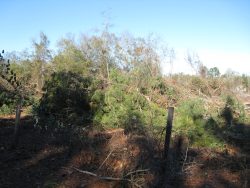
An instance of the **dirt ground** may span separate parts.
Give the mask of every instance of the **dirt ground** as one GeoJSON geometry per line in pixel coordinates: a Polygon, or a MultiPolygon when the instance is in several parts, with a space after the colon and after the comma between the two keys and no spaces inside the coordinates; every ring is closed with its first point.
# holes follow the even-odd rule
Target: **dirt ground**
{"type": "Polygon", "coordinates": [[[146,135],[134,135],[130,134],[126,135],[122,129],[117,129],[105,131],[83,131],[81,135],[77,134],[73,137],[65,133],[50,133],[33,128],[34,121],[29,117],[23,117],[21,123],[22,128],[20,134],[19,145],[14,149],[10,149],[14,127],[14,121],[13,117],[0,117],[0,187],[38,187],[44,187],[48,188],[53,187],[59,188],[76,187],[100,188],[139,187],[171,187],[218,188],[223,187],[242,188],[246,188],[250,186],[250,157],[248,149],[239,144],[225,146],[225,150],[215,150],[204,148],[190,148],[186,149],[176,156],[177,151],[173,148],[172,153],[167,165],[161,158],[162,151],[157,148],[157,143],[146,135]]]}

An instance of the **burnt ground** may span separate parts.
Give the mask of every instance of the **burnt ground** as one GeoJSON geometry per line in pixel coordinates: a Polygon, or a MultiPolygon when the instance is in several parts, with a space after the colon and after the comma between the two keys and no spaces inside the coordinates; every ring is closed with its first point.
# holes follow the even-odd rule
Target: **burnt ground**
{"type": "Polygon", "coordinates": [[[188,148],[180,152],[173,148],[167,166],[161,159],[161,152],[156,147],[157,143],[147,135],[124,134],[123,129],[117,129],[106,131],[83,130],[80,135],[73,132],[53,132],[43,131],[33,127],[34,121],[29,117],[23,117],[21,123],[22,128],[20,132],[20,137],[18,146],[14,149],[10,149],[14,128],[14,117],[0,118],[0,187],[44,187],[48,188],[53,187],[87,187],[91,188],[126,187],[178,187],[217,188],[223,187],[242,188],[247,188],[250,184],[250,170],[249,147],[245,147],[250,144],[247,139],[243,141],[239,138],[230,138],[231,142],[222,150],[209,149],[205,148],[188,148]],[[95,174],[90,175],[79,170],[87,171],[95,174]],[[110,177],[119,179],[109,179],[110,177]]]}

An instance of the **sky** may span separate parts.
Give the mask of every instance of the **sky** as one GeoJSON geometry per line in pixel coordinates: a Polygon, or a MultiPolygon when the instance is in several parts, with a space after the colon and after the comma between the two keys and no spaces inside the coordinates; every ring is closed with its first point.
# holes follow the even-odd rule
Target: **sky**
{"type": "MultiPolygon", "coordinates": [[[[20,51],[31,47],[31,41],[38,38],[41,31],[45,33],[51,42],[51,48],[56,48],[56,44],[60,38],[64,37],[69,33],[77,35],[84,33],[90,35],[95,33],[98,28],[102,28],[104,23],[108,21],[112,26],[109,31],[119,34],[124,32],[128,32],[137,37],[145,37],[152,33],[157,36],[169,46],[174,48],[176,55],[173,68],[173,72],[177,72],[192,73],[192,69],[185,61],[185,57],[188,51],[197,53],[204,65],[210,68],[215,66],[219,68],[222,73],[230,69],[240,73],[250,74],[250,0],[175,0],[170,1],[166,0],[93,0],[38,0],[34,1],[28,0],[1,0],[0,5],[1,9],[0,14],[1,19],[0,36],[0,49],[4,49],[8,52],[15,51],[20,51]]],[[[168,64],[164,63],[162,67],[166,74],[170,69],[168,64]]]]}

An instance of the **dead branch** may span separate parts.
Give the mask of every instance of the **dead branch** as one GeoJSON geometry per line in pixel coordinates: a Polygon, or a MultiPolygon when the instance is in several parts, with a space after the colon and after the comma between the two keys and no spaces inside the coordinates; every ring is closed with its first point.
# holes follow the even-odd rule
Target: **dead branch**
{"type": "Polygon", "coordinates": [[[105,163],[112,153],[113,153],[114,149],[112,150],[111,150],[107,157],[105,159],[99,167],[98,170],[100,170],[105,163]]]}
{"type": "Polygon", "coordinates": [[[126,177],[130,175],[142,172],[147,172],[151,169],[140,169],[142,170],[138,170],[127,173],[124,177],[126,177]]]}
{"type": "MultiPolygon", "coordinates": [[[[74,167],[70,167],[73,169],[81,173],[83,173],[91,176],[98,177],[98,175],[88,171],[84,171],[74,167]]],[[[69,168],[64,168],[67,169],[69,168]]]]}
{"type": "MultiPolygon", "coordinates": [[[[87,171],[82,170],[75,167],[70,167],[73,169],[77,171],[78,172],[88,175],[95,177],[101,180],[116,181],[126,181],[130,183],[139,188],[142,187],[136,183],[132,180],[125,178],[118,178],[110,177],[102,176],[98,176],[97,174],[87,171]]],[[[146,172],[150,170],[151,169],[140,169],[142,170],[138,170],[127,173],[124,177],[127,177],[133,174],[144,172],[146,172]]],[[[67,167],[63,167],[63,168],[68,169],[67,167]]]]}
{"type": "Polygon", "coordinates": [[[126,181],[131,182],[131,180],[123,178],[116,178],[112,177],[98,176],[97,174],[87,171],[81,170],[77,168],[73,167],[70,167],[73,169],[81,173],[86,174],[91,176],[96,177],[99,179],[104,180],[119,181],[126,181]]]}

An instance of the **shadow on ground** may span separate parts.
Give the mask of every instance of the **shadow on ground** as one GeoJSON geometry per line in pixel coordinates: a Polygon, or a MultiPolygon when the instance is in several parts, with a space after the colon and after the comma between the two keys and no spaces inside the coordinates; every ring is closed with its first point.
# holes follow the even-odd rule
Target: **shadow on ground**
{"type": "Polygon", "coordinates": [[[156,160],[154,146],[155,142],[144,135],[128,134],[124,134],[124,129],[119,129],[109,132],[104,132],[92,130],[84,131],[77,134],[71,131],[63,132],[48,132],[34,127],[34,122],[31,117],[26,117],[21,120],[21,125],[19,143],[15,149],[10,149],[14,128],[14,119],[0,119],[1,124],[0,129],[0,147],[1,151],[0,156],[0,187],[94,187],[130,187],[135,184],[151,187],[155,187],[158,182],[159,172],[160,166],[159,159],[156,160]],[[107,181],[78,172],[74,168],[92,172],[100,176],[116,177],[128,179],[131,181],[107,181]],[[126,174],[138,170],[138,169],[145,170],[144,172],[135,172],[129,175],[126,174]]]}
{"type": "Polygon", "coordinates": [[[216,138],[221,140],[225,143],[224,148],[211,149],[203,147],[197,148],[188,148],[188,144],[183,137],[177,137],[175,138],[171,149],[169,158],[165,169],[164,184],[170,187],[211,188],[223,187],[240,188],[245,188],[249,187],[250,171],[250,125],[240,123],[235,119],[233,119],[233,113],[228,107],[226,112],[230,115],[224,117],[225,119],[225,126],[219,126],[214,119],[208,119],[206,125],[207,131],[216,138]]]}

